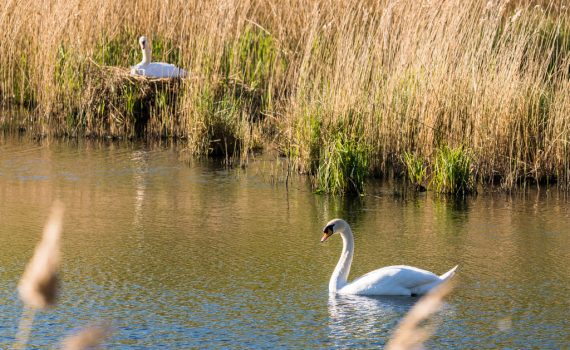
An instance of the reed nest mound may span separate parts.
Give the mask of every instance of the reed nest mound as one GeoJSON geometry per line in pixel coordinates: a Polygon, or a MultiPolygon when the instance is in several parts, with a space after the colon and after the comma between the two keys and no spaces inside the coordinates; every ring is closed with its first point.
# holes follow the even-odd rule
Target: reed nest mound
{"type": "Polygon", "coordinates": [[[176,107],[178,95],[182,92],[183,80],[179,78],[152,78],[130,74],[129,68],[95,65],[90,69],[89,76],[91,82],[88,86],[89,91],[84,94],[85,100],[83,104],[86,114],[94,114],[94,118],[87,118],[87,120],[93,119],[93,125],[87,127],[87,136],[116,136],[137,137],[147,134],[160,135],[160,129],[150,123],[154,115],[164,106],[168,106],[167,118],[172,123],[179,123],[179,113],[176,107]]]}
{"type": "Polygon", "coordinates": [[[186,101],[193,100],[194,89],[206,80],[211,90],[211,101],[202,113],[207,116],[208,142],[208,153],[214,155],[224,155],[239,152],[241,141],[236,134],[235,123],[224,120],[234,112],[240,114],[244,122],[241,129],[250,124],[263,122],[262,101],[265,92],[261,86],[252,87],[237,77],[223,76],[215,74],[205,77],[196,75],[186,78],[152,78],[131,74],[129,68],[100,65],[93,62],[86,73],[86,90],[81,95],[83,102],[77,105],[83,110],[75,112],[84,123],[76,123],[83,126],[78,131],[85,130],[85,136],[118,138],[159,137],[187,138],[188,114],[183,106],[186,101]],[[233,108],[228,107],[229,101],[233,104],[244,104],[238,110],[232,112],[233,108]]]}

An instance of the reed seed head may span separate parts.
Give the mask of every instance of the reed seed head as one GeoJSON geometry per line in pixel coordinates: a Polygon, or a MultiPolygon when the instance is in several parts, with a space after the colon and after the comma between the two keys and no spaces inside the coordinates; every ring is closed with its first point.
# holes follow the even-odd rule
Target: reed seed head
{"type": "Polygon", "coordinates": [[[111,333],[111,329],[109,325],[105,324],[95,325],[89,326],[81,330],[75,334],[67,338],[63,341],[61,349],[64,350],[82,350],[98,348],[101,344],[111,333]]]}
{"type": "Polygon", "coordinates": [[[18,289],[21,300],[29,307],[37,309],[41,309],[55,304],[57,294],[58,284],[57,270],[60,262],[60,239],[64,207],[61,202],[57,201],[53,205],[51,214],[44,228],[42,239],[36,248],[33,256],[28,264],[18,285],[18,289]]]}
{"type": "Polygon", "coordinates": [[[401,321],[386,347],[386,350],[398,350],[421,349],[423,344],[433,333],[435,329],[434,325],[421,326],[429,317],[440,309],[443,303],[443,299],[450,293],[454,286],[453,281],[449,280],[438,286],[420,299],[401,321]]]}

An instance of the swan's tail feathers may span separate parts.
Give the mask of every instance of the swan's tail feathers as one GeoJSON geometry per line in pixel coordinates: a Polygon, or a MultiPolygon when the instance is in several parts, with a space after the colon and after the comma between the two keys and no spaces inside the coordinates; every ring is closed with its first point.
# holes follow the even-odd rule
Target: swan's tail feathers
{"type": "Polygon", "coordinates": [[[457,268],[458,268],[458,265],[457,265],[451,269],[447,272],[440,276],[438,277],[442,280],[440,281],[445,281],[453,277],[457,268]]]}
{"type": "Polygon", "coordinates": [[[427,293],[436,286],[453,277],[457,268],[458,268],[458,265],[457,265],[442,275],[436,280],[430,283],[418,286],[412,289],[411,291],[413,295],[423,295],[427,293]]]}

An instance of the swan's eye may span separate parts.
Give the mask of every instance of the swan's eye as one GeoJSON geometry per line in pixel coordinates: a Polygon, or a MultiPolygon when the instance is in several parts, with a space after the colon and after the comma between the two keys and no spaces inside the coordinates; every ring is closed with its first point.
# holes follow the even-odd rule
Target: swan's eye
{"type": "Polygon", "coordinates": [[[325,242],[332,234],[333,236],[334,231],[333,229],[334,225],[327,225],[323,230],[324,235],[323,236],[321,239],[321,242],[325,242]]]}

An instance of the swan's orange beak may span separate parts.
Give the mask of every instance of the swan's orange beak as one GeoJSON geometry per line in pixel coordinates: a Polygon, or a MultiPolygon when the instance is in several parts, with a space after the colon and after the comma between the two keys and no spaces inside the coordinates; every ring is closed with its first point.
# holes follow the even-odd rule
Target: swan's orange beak
{"type": "Polygon", "coordinates": [[[321,239],[321,243],[326,241],[333,233],[334,232],[330,229],[329,229],[325,231],[324,234],[321,239]]]}

